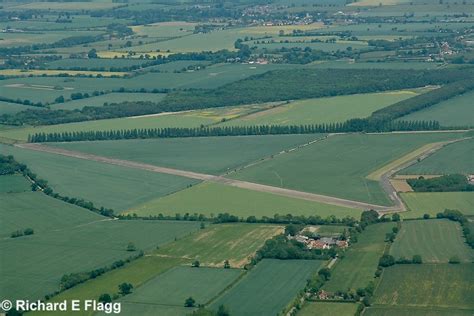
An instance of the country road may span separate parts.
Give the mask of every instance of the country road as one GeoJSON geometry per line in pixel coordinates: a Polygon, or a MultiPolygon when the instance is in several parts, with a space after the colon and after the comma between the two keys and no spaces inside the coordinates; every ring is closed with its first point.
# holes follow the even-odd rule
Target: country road
{"type": "Polygon", "coordinates": [[[398,206],[383,206],[328,196],[271,186],[244,181],[226,178],[221,176],[212,175],[158,166],[142,163],[125,160],[110,158],[52,147],[34,143],[15,144],[16,147],[32,150],[60,155],[81,159],[93,161],[131,168],[145,170],[153,172],[169,174],[194,179],[219,183],[230,186],[257,191],[271,193],[278,195],[301,199],[311,201],[351,208],[364,209],[372,209],[381,212],[391,212],[399,210],[398,206]]]}

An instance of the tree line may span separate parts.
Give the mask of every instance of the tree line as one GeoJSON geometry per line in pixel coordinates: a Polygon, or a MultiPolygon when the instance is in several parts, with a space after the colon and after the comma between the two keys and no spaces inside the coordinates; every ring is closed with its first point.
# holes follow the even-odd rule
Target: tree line
{"type": "Polygon", "coordinates": [[[87,131],[40,133],[30,134],[27,140],[32,143],[55,142],[92,141],[136,139],[199,137],[232,136],[273,135],[325,133],[389,131],[439,130],[440,126],[438,122],[434,121],[418,121],[408,122],[404,121],[396,122],[392,122],[371,126],[370,122],[362,120],[353,120],[342,123],[319,124],[309,125],[291,125],[287,126],[277,125],[237,126],[222,127],[170,128],[136,129],[120,130],[98,131],[87,131]]]}
{"type": "Polygon", "coordinates": [[[451,174],[429,179],[425,179],[425,178],[421,176],[416,179],[408,179],[407,182],[413,189],[416,192],[444,192],[467,191],[474,191],[474,185],[470,184],[466,176],[461,174],[451,174]]]}

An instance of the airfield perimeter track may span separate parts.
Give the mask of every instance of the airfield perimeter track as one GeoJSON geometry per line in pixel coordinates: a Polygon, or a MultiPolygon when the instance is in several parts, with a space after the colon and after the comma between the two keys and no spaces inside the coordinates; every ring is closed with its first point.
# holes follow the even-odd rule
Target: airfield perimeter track
{"type": "Polygon", "coordinates": [[[350,208],[363,209],[372,209],[381,212],[387,212],[401,210],[396,206],[383,206],[355,201],[328,196],[288,189],[238,180],[226,178],[219,176],[157,166],[153,165],[125,160],[111,158],[74,151],[51,147],[40,144],[32,143],[15,144],[16,147],[32,150],[60,155],[81,159],[93,161],[131,168],[145,170],[153,172],[169,174],[194,179],[219,183],[226,185],[257,191],[271,193],[278,195],[318,202],[350,208]]]}

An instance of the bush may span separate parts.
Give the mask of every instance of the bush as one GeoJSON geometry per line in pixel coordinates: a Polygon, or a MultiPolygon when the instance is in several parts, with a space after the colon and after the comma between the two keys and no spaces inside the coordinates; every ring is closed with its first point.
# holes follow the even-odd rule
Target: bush
{"type": "Polygon", "coordinates": [[[449,259],[449,263],[452,264],[460,264],[460,258],[457,256],[453,256],[449,259]]]}
{"type": "Polygon", "coordinates": [[[191,297],[190,297],[186,299],[184,305],[186,307],[194,307],[195,305],[195,300],[191,297]]]}
{"type": "Polygon", "coordinates": [[[393,256],[385,254],[380,258],[379,262],[379,266],[383,267],[387,267],[391,266],[395,264],[395,260],[393,256]]]}
{"type": "Polygon", "coordinates": [[[422,262],[422,257],[419,255],[414,255],[412,259],[412,263],[415,264],[421,264],[422,262]]]}

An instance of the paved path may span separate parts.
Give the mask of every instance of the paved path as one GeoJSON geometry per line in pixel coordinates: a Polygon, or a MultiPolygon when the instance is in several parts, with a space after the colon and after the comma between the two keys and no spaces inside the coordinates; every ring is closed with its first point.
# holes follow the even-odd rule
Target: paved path
{"type": "Polygon", "coordinates": [[[395,207],[389,207],[355,201],[311,193],[288,189],[238,180],[226,178],[219,176],[200,173],[158,166],[142,163],[125,160],[111,158],[58,148],[46,146],[41,144],[33,143],[27,143],[23,144],[16,144],[15,146],[26,149],[51,153],[81,159],[93,161],[126,167],[145,170],[153,172],[169,174],[200,180],[214,182],[236,187],[257,191],[272,193],[278,195],[334,205],[345,207],[361,209],[373,209],[381,212],[396,211],[395,207]]]}

